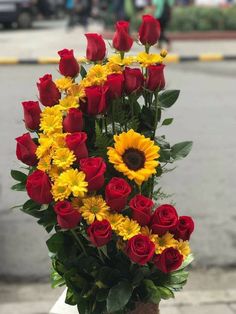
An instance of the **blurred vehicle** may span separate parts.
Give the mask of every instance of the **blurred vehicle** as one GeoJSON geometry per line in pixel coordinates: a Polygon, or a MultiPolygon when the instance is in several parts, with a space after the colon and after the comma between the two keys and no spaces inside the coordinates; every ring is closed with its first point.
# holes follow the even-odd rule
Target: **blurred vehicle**
{"type": "Polygon", "coordinates": [[[34,1],[28,0],[0,0],[0,23],[1,25],[2,23],[5,28],[9,28],[14,24],[12,23],[16,23],[19,28],[27,29],[32,27],[33,18],[35,13],[35,6],[34,1]]]}

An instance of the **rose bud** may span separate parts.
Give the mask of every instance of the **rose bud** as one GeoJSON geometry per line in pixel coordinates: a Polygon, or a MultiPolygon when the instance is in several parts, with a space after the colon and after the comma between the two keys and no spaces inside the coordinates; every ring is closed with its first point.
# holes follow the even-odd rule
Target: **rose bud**
{"type": "Polygon", "coordinates": [[[78,211],[73,208],[72,204],[68,201],[59,201],[61,202],[57,202],[54,206],[54,211],[56,212],[57,216],[57,221],[60,227],[64,229],[72,229],[76,227],[79,223],[81,219],[81,215],[78,211]]]}
{"type": "Polygon", "coordinates": [[[151,210],[154,204],[152,200],[142,195],[138,194],[135,197],[130,200],[129,206],[131,207],[132,211],[132,218],[135,220],[142,226],[148,225],[151,219],[151,210]]]}
{"type": "Polygon", "coordinates": [[[35,170],[32,174],[28,176],[26,184],[26,189],[28,194],[31,199],[37,203],[42,204],[49,204],[53,200],[51,192],[51,183],[48,176],[45,172],[40,170],[35,170]]]}
{"type": "Polygon", "coordinates": [[[123,71],[125,82],[124,81],[125,89],[125,90],[128,95],[132,93],[133,92],[138,92],[141,88],[142,87],[144,82],[144,78],[142,73],[140,69],[136,68],[132,68],[126,67],[124,71],[123,71]]]}
{"type": "Polygon", "coordinates": [[[125,21],[118,21],[116,24],[116,31],[113,38],[113,47],[117,50],[123,52],[128,52],[131,48],[133,44],[133,40],[131,36],[129,34],[129,22],[125,21]]]}
{"type": "Polygon", "coordinates": [[[84,112],[89,115],[97,115],[103,113],[107,110],[107,97],[108,87],[106,86],[92,86],[90,87],[86,87],[85,89],[86,99],[86,103],[81,103],[81,110],[84,112]]]}
{"type": "Polygon", "coordinates": [[[94,62],[98,61],[102,61],[105,57],[106,53],[106,47],[105,42],[103,38],[100,34],[92,33],[85,34],[85,35],[87,39],[87,43],[86,58],[90,61],[94,62]]]}
{"type": "Polygon", "coordinates": [[[88,151],[86,146],[87,134],[84,132],[76,132],[66,136],[65,140],[67,145],[69,149],[73,151],[77,159],[77,163],[80,159],[84,158],[87,158],[88,156],[88,151]]]}
{"type": "Polygon", "coordinates": [[[170,247],[172,248],[166,248],[162,253],[155,256],[154,258],[154,262],[157,268],[161,271],[165,273],[168,273],[177,269],[180,267],[183,261],[183,257],[179,252],[177,249],[170,247]]]}
{"type": "Polygon", "coordinates": [[[31,130],[34,131],[39,129],[40,119],[41,110],[38,101],[26,101],[22,103],[24,114],[24,120],[26,128],[31,130]]]}
{"type": "Polygon", "coordinates": [[[151,91],[162,90],[165,86],[164,69],[165,65],[161,64],[157,65],[152,65],[147,68],[148,75],[146,81],[146,88],[151,91]]]}
{"type": "Polygon", "coordinates": [[[180,216],[179,219],[176,229],[174,230],[175,238],[185,240],[183,241],[189,240],[191,235],[194,230],[194,222],[192,218],[188,216],[180,216]]]}
{"type": "Polygon", "coordinates": [[[143,15],[142,19],[143,19],[142,23],[139,30],[139,39],[142,44],[151,46],[156,44],[160,36],[160,25],[159,21],[152,16],[150,15],[143,15]]]}
{"type": "Polygon", "coordinates": [[[16,138],[17,143],[16,148],[16,155],[18,159],[29,166],[34,166],[38,163],[36,153],[37,146],[32,139],[29,133],[26,133],[21,136],[16,138]]]}
{"type": "Polygon", "coordinates": [[[55,105],[58,104],[61,95],[58,89],[55,84],[52,80],[52,76],[53,75],[47,74],[40,78],[38,84],[37,82],[37,86],[39,91],[39,97],[40,101],[44,106],[48,106],[50,107],[55,105]]]}
{"type": "Polygon", "coordinates": [[[101,221],[95,221],[88,227],[87,232],[91,242],[93,242],[91,243],[97,247],[100,247],[106,245],[111,239],[112,235],[112,231],[110,223],[105,219],[101,221]]]}
{"type": "Polygon", "coordinates": [[[58,53],[60,57],[59,66],[59,70],[61,74],[67,77],[76,77],[79,72],[79,65],[76,59],[75,59],[73,50],[64,49],[58,52],[58,53]]]}
{"type": "Polygon", "coordinates": [[[132,261],[141,265],[144,265],[151,260],[154,254],[155,250],[155,244],[150,240],[148,236],[140,234],[139,234],[129,239],[129,240],[127,244],[126,251],[126,252],[128,256],[132,261]]]}
{"type": "Polygon", "coordinates": [[[88,158],[82,159],[80,161],[80,170],[84,172],[86,176],[86,180],[88,183],[88,191],[94,191],[98,190],[102,188],[104,184],[104,174],[106,170],[106,164],[102,158],[100,157],[90,157],[92,158],[88,158]]]}
{"type": "Polygon", "coordinates": [[[161,236],[162,235],[169,231],[169,232],[174,231],[178,223],[178,216],[176,210],[172,205],[165,204],[158,207],[153,214],[151,220],[151,228],[153,232],[161,236]]]}
{"type": "Polygon", "coordinates": [[[119,98],[122,96],[123,88],[124,78],[123,74],[118,73],[114,73],[107,76],[107,80],[105,84],[108,88],[108,98],[111,99],[119,98]]]}
{"type": "Polygon", "coordinates": [[[64,132],[73,133],[82,131],[83,127],[83,115],[81,111],[79,109],[75,108],[70,108],[66,116],[63,121],[63,126],[64,132]]]}
{"type": "Polygon", "coordinates": [[[116,177],[113,177],[110,181],[106,187],[105,192],[105,199],[108,206],[112,209],[119,212],[125,208],[129,194],[131,193],[131,188],[130,186],[124,179],[116,177]]]}

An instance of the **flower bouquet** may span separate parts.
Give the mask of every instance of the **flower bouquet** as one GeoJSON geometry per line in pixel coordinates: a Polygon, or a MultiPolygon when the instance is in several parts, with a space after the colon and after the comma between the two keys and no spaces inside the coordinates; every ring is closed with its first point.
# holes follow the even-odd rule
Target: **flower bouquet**
{"type": "Polygon", "coordinates": [[[110,56],[106,56],[106,45],[101,35],[95,34],[86,34],[88,44],[85,62],[81,63],[74,57],[73,50],[64,49],[58,52],[60,57],[59,70],[62,77],[53,82],[51,74],[44,75],[37,84],[39,95],[39,101],[23,101],[24,121],[28,132],[17,138],[16,156],[24,164],[23,171],[12,170],[11,175],[18,183],[13,186],[13,190],[22,191],[26,190],[30,199],[19,207],[24,212],[36,218],[38,223],[43,226],[50,235],[47,244],[52,262],[51,278],[53,287],[67,285],[66,304],[77,305],[80,314],[123,313],[157,313],[160,300],[174,297],[174,293],[182,288],[187,280],[188,272],[184,269],[193,260],[189,245],[189,239],[194,227],[193,218],[186,216],[179,216],[174,206],[163,201],[165,194],[159,186],[160,177],[170,170],[168,165],[179,159],[187,156],[191,149],[192,142],[183,142],[171,145],[158,128],[172,123],[172,118],[161,119],[168,108],[174,104],[179,94],[179,90],[165,90],[164,63],[167,52],[163,50],[160,54],[150,53],[150,48],[157,43],[160,33],[159,23],[151,16],[144,16],[139,31],[138,43],[143,46],[143,51],[136,56],[127,55],[133,44],[133,40],[129,33],[129,22],[121,21],[117,22],[112,45],[116,52],[110,56]]]}

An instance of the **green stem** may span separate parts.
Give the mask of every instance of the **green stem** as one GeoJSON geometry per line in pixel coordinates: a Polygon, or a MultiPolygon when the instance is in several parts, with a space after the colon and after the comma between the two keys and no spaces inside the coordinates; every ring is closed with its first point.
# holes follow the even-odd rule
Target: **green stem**
{"type": "Polygon", "coordinates": [[[124,59],[125,53],[124,51],[120,51],[120,56],[122,61],[124,59]]]}
{"type": "Polygon", "coordinates": [[[77,234],[75,230],[71,229],[71,232],[79,245],[81,248],[83,252],[86,256],[88,256],[84,246],[82,242],[77,234]]]}
{"type": "Polygon", "coordinates": [[[108,134],[107,121],[105,115],[104,118],[104,124],[106,136],[108,134]]]}
{"type": "Polygon", "coordinates": [[[159,94],[155,93],[155,115],[154,126],[153,135],[153,139],[155,138],[156,128],[157,130],[158,118],[158,108],[159,110],[158,103],[158,99],[157,95],[159,94]]]}
{"type": "Polygon", "coordinates": [[[98,248],[97,248],[99,256],[102,262],[105,264],[104,258],[103,258],[101,250],[98,248]]]}
{"type": "Polygon", "coordinates": [[[147,43],[145,46],[145,51],[148,55],[149,53],[150,47],[147,43]]]}
{"type": "Polygon", "coordinates": [[[112,101],[112,127],[113,135],[115,135],[115,128],[114,113],[114,101],[112,101]]]}

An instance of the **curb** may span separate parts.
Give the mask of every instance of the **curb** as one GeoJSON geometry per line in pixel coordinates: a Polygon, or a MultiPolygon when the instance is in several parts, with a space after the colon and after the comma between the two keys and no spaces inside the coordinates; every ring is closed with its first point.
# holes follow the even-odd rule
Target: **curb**
{"type": "MultiPolygon", "coordinates": [[[[236,59],[236,55],[225,55],[219,54],[206,53],[196,56],[183,56],[176,54],[170,54],[165,58],[165,62],[168,63],[174,63],[199,62],[205,62],[226,61],[235,61],[236,59]]],[[[58,64],[59,60],[58,58],[34,58],[30,59],[8,58],[1,58],[0,56],[0,65],[33,65],[58,64]]],[[[78,60],[78,62],[83,63],[85,63],[85,58],[82,58],[78,60]]]]}

